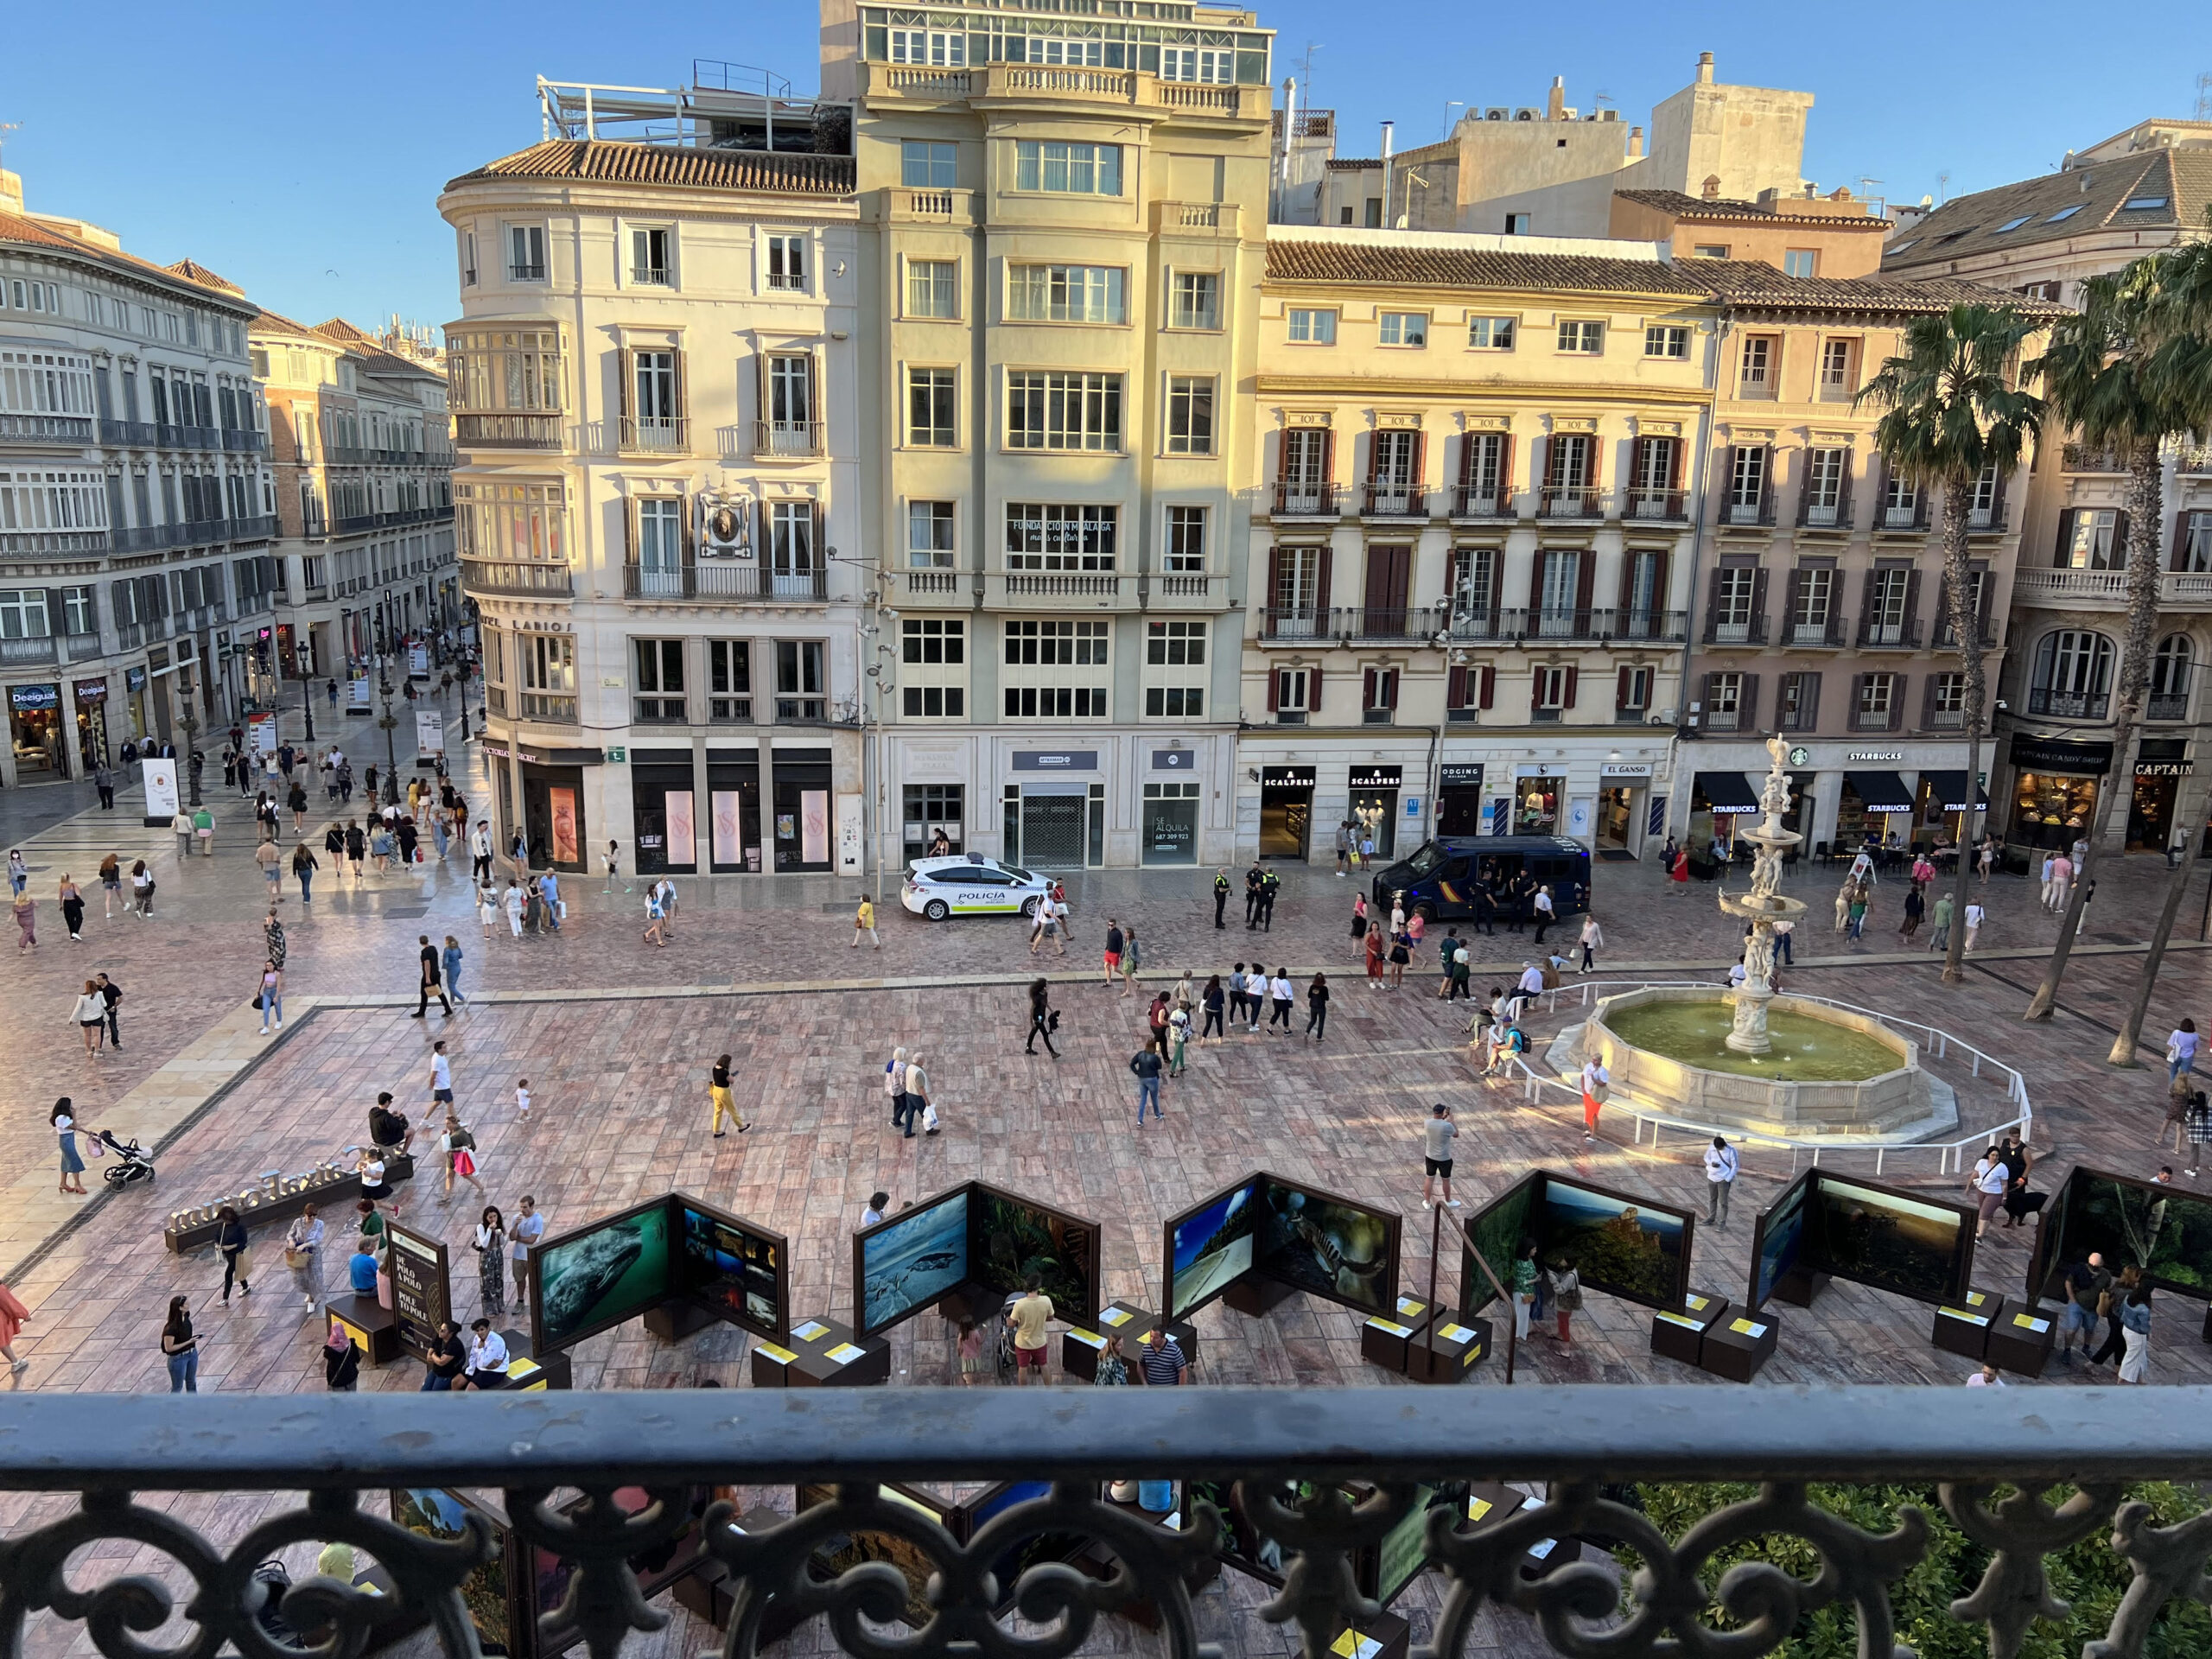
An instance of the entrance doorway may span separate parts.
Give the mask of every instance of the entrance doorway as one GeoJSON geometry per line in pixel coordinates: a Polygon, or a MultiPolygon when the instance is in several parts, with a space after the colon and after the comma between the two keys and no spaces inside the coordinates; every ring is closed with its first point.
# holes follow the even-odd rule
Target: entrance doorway
{"type": "Polygon", "coordinates": [[[2171,774],[2152,774],[2139,767],[2134,778],[2127,818],[2126,847],[2128,851],[2161,851],[2166,847],[2172,826],[2179,778],[2171,774]]]}
{"type": "Polygon", "coordinates": [[[1639,803],[1642,789],[1636,787],[1611,787],[1600,790],[1595,830],[1599,850],[1619,852],[1633,856],[1641,842],[1639,803]]]}
{"type": "Polygon", "coordinates": [[[1259,855],[1263,858],[1305,859],[1308,855],[1314,777],[1312,767],[1271,767],[1262,769],[1259,855]]]}
{"type": "Polygon", "coordinates": [[[1025,788],[1020,800],[1020,842],[1021,862],[1027,867],[1040,868],[1082,868],[1085,863],[1086,799],[1079,786],[1077,793],[1042,793],[1025,788]]]}
{"type": "Polygon", "coordinates": [[[523,783],[523,804],[531,868],[582,871],[588,839],[582,802],[581,768],[546,766],[525,762],[523,783]]]}

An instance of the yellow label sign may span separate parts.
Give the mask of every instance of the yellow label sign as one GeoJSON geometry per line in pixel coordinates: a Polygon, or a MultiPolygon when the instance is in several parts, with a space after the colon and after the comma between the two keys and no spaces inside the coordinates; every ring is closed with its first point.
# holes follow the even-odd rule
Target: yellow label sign
{"type": "Polygon", "coordinates": [[[830,1327],[821,1322],[810,1320],[794,1328],[791,1333],[795,1338],[803,1341],[810,1341],[828,1332],[830,1327]]]}
{"type": "Polygon", "coordinates": [[[1077,1327],[1071,1327],[1067,1333],[1072,1339],[1096,1350],[1103,1350],[1106,1338],[1099,1334],[1077,1327]]]}
{"type": "Polygon", "coordinates": [[[1454,1322],[1446,1324],[1440,1327],[1440,1334],[1448,1340],[1455,1343],[1472,1341],[1478,1334],[1472,1328],[1454,1322]]]}
{"type": "Polygon", "coordinates": [[[849,1343],[843,1343],[826,1351],[826,1357],[841,1364],[847,1364],[862,1357],[866,1351],[859,1346],[849,1343]]]}
{"type": "Polygon", "coordinates": [[[1703,1329],[1697,1321],[1685,1315],[1662,1309],[1656,1314],[1657,1319],[1694,1332],[1703,1329]]]}
{"type": "Polygon", "coordinates": [[[1991,1299],[1986,1294],[1970,1290],[1967,1295],[1966,1300],[1969,1306],[1979,1307],[1991,1299]]]}
{"type": "Polygon", "coordinates": [[[758,1355],[768,1358],[775,1363],[787,1365],[794,1362],[798,1357],[795,1352],[775,1344],[764,1342],[757,1344],[754,1351],[758,1355]]]}
{"type": "Polygon", "coordinates": [[[1416,1318],[1426,1310],[1424,1302],[1402,1295],[1397,1301],[1397,1312],[1402,1316],[1408,1318],[1416,1318]]]}
{"type": "Polygon", "coordinates": [[[1360,1636],[1357,1631],[1348,1629],[1332,1644],[1331,1651],[1344,1659],[1372,1659],[1382,1651],[1382,1643],[1360,1636]]]}
{"type": "Polygon", "coordinates": [[[1471,1522],[1479,1522],[1497,1506],[1493,1502],[1484,1498],[1470,1497],[1467,1506],[1467,1517],[1471,1522]]]}
{"type": "Polygon", "coordinates": [[[1975,1314],[1967,1311],[1945,1306],[1939,1308],[1939,1315],[1961,1320],[1980,1326],[1986,1326],[1990,1322],[1989,1316],[1975,1314]]]}
{"type": "Polygon", "coordinates": [[[1764,1335],[1768,1328],[1766,1325],[1743,1319],[1738,1319],[1731,1322],[1731,1329],[1734,1333],[1756,1339],[1764,1335]]]}
{"type": "Polygon", "coordinates": [[[2041,1319],[2024,1313],[2014,1315],[2012,1322],[2014,1325],[2026,1330],[2035,1334],[2043,1334],[2050,1330],[2050,1323],[2048,1319],[2041,1319]]]}
{"type": "Polygon", "coordinates": [[[1109,1306],[1100,1314],[1101,1323],[1115,1329],[1128,1322],[1135,1316],[1128,1310],[1109,1306]]]}
{"type": "Polygon", "coordinates": [[[1403,1338],[1410,1337],[1412,1332],[1409,1327],[1377,1316],[1371,1318],[1365,1322],[1370,1327],[1376,1328],[1395,1337],[1403,1338]]]}
{"type": "Polygon", "coordinates": [[[1709,1299],[1691,1293],[1684,1298],[1684,1306],[1694,1312],[1700,1312],[1709,1304],[1709,1299]]]}

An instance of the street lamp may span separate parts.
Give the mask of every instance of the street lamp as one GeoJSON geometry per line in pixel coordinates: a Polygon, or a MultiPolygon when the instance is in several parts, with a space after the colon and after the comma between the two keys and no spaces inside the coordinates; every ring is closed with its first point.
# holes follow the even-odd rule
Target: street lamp
{"type": "Polygon", "coordinates": [[[195,736],[201,724],[188,702],[177,722],[187,737],[186,760],[189,790],[188,805],[195,810],[201,805],[200,784],[200,768],[197,762],[198,753],[195,736]]]}
{"type": "Polygon", "coordinates": [[[379,658],[379,695],[385,712],[378,723],[385,731],[387,746],[387,774],[385,783],[385,799],[387,804],[397,804],[399,798],[396,779],[397,767],[393,734],[400,722],[393,712],[391,703],[393,691],[384,660],[379,658]]]}
{"type": "Polygon", "coordinates": [[[299,666],[302,691],[302,709],[306,743],[311,747],[315,741],[312,716],[312,705],[314,688],[306,657],[298,652],[296,638],[295,643],[296,661],[299,666]]]}

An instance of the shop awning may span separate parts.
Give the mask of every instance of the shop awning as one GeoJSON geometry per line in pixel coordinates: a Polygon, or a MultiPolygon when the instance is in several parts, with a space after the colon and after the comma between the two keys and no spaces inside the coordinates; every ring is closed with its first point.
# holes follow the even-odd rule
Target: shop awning
{"type": "MultiPolygon", "coordinates": [[[[1936,792],[1942,804],[1942,810],[1947,812],[1966,811],[1967,775],[1963,770],[1923,772],[1921,779],[1936,792]]],[[[1976,810],[1986,809],[1990,802],[1986,791],[1977,790],[1976,810]]]]}
{"type": "Polygon", "coordinates": [[[1716,815],[1756,813],[1760,810],[1758,797],[1741,772],[1697,772],[1695,785],[1710,804],[1710,810],[1716,815]]]}
{"type": "Polygon", "coordinates": [[[1913,809],[1913,797],[1895,772],[1849,772],[1845,774],[1845,785],[1853,790],[1866,811],[1881,814],[1910,813],[1913,809]]]}

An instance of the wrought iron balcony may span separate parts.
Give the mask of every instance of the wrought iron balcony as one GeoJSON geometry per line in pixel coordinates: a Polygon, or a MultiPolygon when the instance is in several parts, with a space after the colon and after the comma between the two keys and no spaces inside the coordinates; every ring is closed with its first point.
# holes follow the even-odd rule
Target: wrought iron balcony
{"type": "Polygon", "coordinates": [[[1840,613],[1832,611],[1824,617],[1793,618],[1786,624],[1781,643],[1792,647],[1828,649],[1841,648],[1847,642],[1847,620],[1840,613]]]}
{"type": "Polygon", "coordinates": [[[1497,485],[1481,486],[1459,485],[1453,489],[1450,516],[1455,518],[1485,520],[1511,518],[1515,516],[1510,488],[1497,485]]]}
{"type": "Polygon", "coordinates": [[[1929,526],[1929,497],[1923,494],[1906,503],[1885,502],[1874,509],[1871,527],[1877,534],[1916,534],[1924,532],[1929,526]]]}
{"type": "Polygon", "coordinates": [[[1722,525],[1754,527],[1772,525],[1775,522],[1775,505],[1771,493],[1764,493],[1755,501],[1740,501],[1724,496],[1721,501],[1719,521],[1722,525]]]}
{"type": "Polygon", "coordinates": [[[2119,474],[2126,473],[2126,460],[2114,450],[2076,443],[2069,443],[2063,446],[2062,455],[2063,470],[2067,473],[2119,474]]]}
{"type": "Polygon", "coordinates": [[[768,458],[778,457],[806,458],[822,454],[824,435],[824,423],[817,421],[795,420],[758,420],[753,423],[753,453],[756,457],[768,458]]]}
{"type": "Polygon", "coordinates": [[[1852,526],[1853,506],[1851,492],[1847,482],[1831,499],[1821,499],[1810,488],[1802,493],[1797,522],[1801,528],[1847,530],[1852,526]]]}
{"type": "Polygon", "coordinates": [[[248,429],[224,429],[222,434],[224,447],[227,451],[246,453],[260,453],[264,448],[264,435],[257,430],[248,429]]]}
{"type": "Polygon", "coordinates": [[[1921,644],[1922,626],[1917,616],[1907,616],[1897,620],[1878,620],[1873,612],[1861,618],[1856,643],[1861,648],[1917,649],[1921,644]]]}
{"type": "Polygon", "coordinates": [[[1768,636],[1768,618],[1763,614],[1754,614],[1738,619],[1723,620],[1717,610],[1708,609],[1703,634],[1704,643],[1725,645],[1764,645],[1768,636]]]}
{"type": "Polygon", "coordinates": [[[2028,711],[2031,715],[2099,720],[2108,718],[2110,700],[2108,694],[2091,694],[2034,687],[2029,693],[2028,711]]]}
{"type": "Polygon", "coordinates": [[[569,598],[574,594],[571,568],[565,563],[491,562],[464,558],[461,563],[465,592],[527,598],[569,598]]]}
{"type": "Polygon", "coordinates": [[[620,419],[620,450],[629,454],[660,454],[681,455],[689,452],[688,418],[680,416],[624,416],[620,419]]]}
{"type": "Polygon", "coordinates": [[[462,413],[454,415],[456,445],[466,448],[550,451],[562,449],[563,416],[556,412],[462,413]]]}
{"type": "Polygon", "coordinates": [[[2145,719],[2150,721],[2180,721],[2187,719],[2188,696],[2185,691],[2177,693],[2150,693],[2146,699],[2145,719]]]}
{"type": "Polygon", "coordinates": [[[1541,492],[1539,511],[1540,518],[1556,519],[1592,519],[1603,518],[1602,492],[1595,487],[1545,486],[1541,492]]]}
{"type": "Polygon", "coordinates": [[[157,429],[153,423],[102,418],[99,422],[99,439],[104,444],[152,448],[157,442],[157,429]]]}
{"type": "Polygon", "coordinates": [[[624,566],[624,594],[626,599],[683,602],[822,602],[827,600],[825,567],[783,571],[766,569],[757,561],[718,560],[669,569],[646,569],[633,563],[624,566]]]}
{"type": "Polygon", "coordinates": [[[1278,480],[1274,486],[1273,512],[1275,517],[1334,518],[1339,516],[1339,486],[1332,482],[1303,482],[1278,480]]]}
{"type": "Polygon", "coordinates": [[[161,423],[156,424],[156,445],[162,448],[176,448],[219,449],[222,448],[222,434],[219,428],[161,423]]]}
{"type": "Polygon", "coordinates": [[[1687,499],[1684,492],[1637,489],[1628,492],[1626,517],[1630,519],[1648,522],[1688,522],[1687,499]]]}
{"type": "Polygon", "coordinates": [[[1974,535],[2001,533],[2007,526],[2007,501],[2000,499],[1990,505],[1980,506],[1970,506],[1968,512],[1968,531],[1974,535]]]}
{"type": "Polygon", "coordinates": [[[51,634],[25,637],[0,637],[0,667],[54,664],[56,660],[56,641],[51,634]]]}
{"type": "Polygon", "coordinates": [[[1680,642],[1686,635],[1686,612],[1596,607],[1565,607],[1554,609],[1505,609],[1494,613],[1497,637],[1558,643],[1604,644],[1617,639],[1680,642]]]}
{"type": "Polygon", "coordinates": [[[1425,517],[1426,493],[1421,486],[1371,480],[1364,486],[1363,516],[1419,518],[1425,517]]]}
{"type": "Polygon", "coordinates": [[[94,417],[80,415],[0,412],[0,443],[29,443],[33,444],[80,443],[91,442],[94,429],[94,417]]]}
{"type": "Polygon", "coordinates": [[[1060,1389],[994,1393],[987,1414],[939,1389],[760,1391],[739,1408],[718,1390],[515,1394],[422,1403],[414,1393],[288,1396],[280,1413],[256,1395],[11,1397],[0,1489],[79,1497],[64,1513],[34,1508],[0,1558],[5,1605],[52,1619],[111,1659],[144,1651],[140,1633],[185,1611],[205,1651],[274,1652],[257,1617],[273,1611],[327,1653],[370,1652],[427,1629],[450,1659],[478,1654],[468,1592],[535,1548],[573,1565],[563,1599],[541,1622],[603,1659],[668,1621],[641,1593],[634,1558],[693,1551],[728,1627],[721,1651],[743,1659],[819,1617],[804,1649],[881,1654],[891,1639],[863,1626],[906,1622],[911,1649],[1052,1656],[1103,1644],[1100,1614],[1141,1616],[1177,1659],[1206,1654],[1193,1592],[1223,1569],[1279,1557],[1243,1651],[1269,1622],[1294,1623],[1302,1659],[1317,1659],[1378,1611],[1358,1587],[1382,1541],[1426,1512],[1418,1549],[1442,1597],[1426,1656],[1462,1659],[1485,1609],[1511,1610],[1525,1642],[1565,1654],[1772,1653],[1827,1609],[1866,1653],[1889,1655],[1902,1630],[1891,1587],[1911,1580],[1941,1651],[2015,1656],[2032,1627],[2052,1652],[2188,1652],[2212,1530],[2190,1486],[2212,1475],[2212,1447],[2185,1392],[2176,1413],[2148,1419],[2113,1389],[1642,1388],[1573,1385],[1533,1389],[1060,1389]],[[338,1541],[378,1564],[385,1594],[312,1578],[268,1608],[253,1569],[268,1556],[338,1541]],[[900,1500],[887,1483],[1044,1482],[1044,1490],[977,1525],[900,1500]],[[504,1530],[480,1511],[448,1540],[398,1525],[384,1495],[460,1489],[499,1497],[504,1530]],[[1915,1496],[1866,1530],[1814,1484],[1900,1488],[1915,1496]],[[1637,1491],[1662,1481],[1705,1487],[1696,1518],[1673,1537],[1637,1491]],[[1109,1498],[1107,1481],[1176,1482],[1176,1526],[1109,1498]],[[711,1489],[800,1486],[816,1501],[739,1515],[711,1489]],[[1474,1482],[1541,1490],[1544,1498],[1465,1519],[1474,1482]],[[876,1558],[840,1572],[822,1553],[857,1534],[882,1539],[876,1558]],[[1054,1547],[1002,1583],[1007,1560],[1048,1537],[1054,1547]],[[2054,1589],[2126,1585],[2076,1609],[2054,1589]],[[174,1507],[170,1491],[246,1497],[174,1507]]]}

